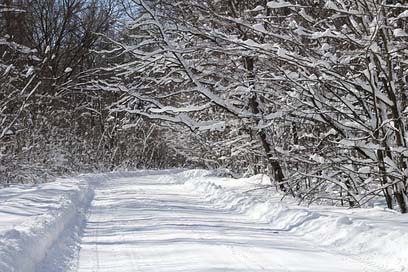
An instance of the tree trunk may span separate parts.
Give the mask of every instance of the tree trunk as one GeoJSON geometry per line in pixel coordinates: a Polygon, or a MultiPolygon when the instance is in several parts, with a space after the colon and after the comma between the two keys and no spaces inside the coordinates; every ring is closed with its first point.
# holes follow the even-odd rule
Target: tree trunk
{"type": "MultiPolygon", "coordinates": [[[[384,160],[384,156],[382,151],[380,150],[377,151],[378,163],[379,174],[381,181],[381,185],[383,185],[383,186],[387,184],[386,170],[384,160]]],[[[390,191],[390,187],[388,187],[383,189],[384,196],[386,200],[387,206],[389,209],[393,209],[392,194],[390,191]]]]}
{"type": "Polygon", "coordinates": [[[401,213],[408,213],[408,203],[407,192],[403,186],[402,182],[397,184],[394,187],[394,194],[399,207],[400,207],[401,213]]]}
{"type": "MultiPolygon", "coordinates": [[[[260,140],[267,157],[268,162],[271,168],[273,178],[276,183],[281,191],[286,192],[287,189],[283,182],[284,180],[284,176],[283,171],[280,164],[277,160],[273,158],[272,153],[272,145],[268,142],[268,138],[265,129],[260,129],[258,133],[260,140]]],[[[261,112],[260,106],[258,100],[258,96],[255,91],[252,91],[252,95],[250,99],[249,104],[251,111],[255,114],[260,114],[261,112]]],[[[254,59],[251,57],[245,57],[245,61],[246,67],[249,73],[250,81],[250,85],[254,88],[254,59]]],[[[259,124],[261,120],[257,117],[256,123],[259,124]]]]}

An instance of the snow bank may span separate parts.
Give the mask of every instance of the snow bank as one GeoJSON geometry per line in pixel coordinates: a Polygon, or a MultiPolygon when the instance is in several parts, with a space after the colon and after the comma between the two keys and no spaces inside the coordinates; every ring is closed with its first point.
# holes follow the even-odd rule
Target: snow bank
{"type": "Polygon", "coordinates": [[[132,177],[145,174],[149,171],[140,171],[124,173],[113,173],[81,175],[75,178],[59,179],[55,182],[31,186],[23,185],[0,189],[0,271],[14,272],[35,271],[36,268],[46,256],[48,252],[59,239],[63,232],[70,228],[74,229],[77,225],[81,224],[85,217],[85,213],[93,198],[93,190],[96,185],[113,178],[124,177],[132,177]]]}
{"type": "MultiPolygon", "coordinates": [[[[34,271],[36,264],[44,258],[48,249],[57,239],[59,235],[70,222],[75,220],[79,208],[85,205],[92,197],[90,186],[83,184],[78,180],[60,180],[53,183],[34,186],[30,190],[10,188],[1,191],[3,192],[8,190],[21,191],[1,204],[2,212],[7,214],[7,209],[13,210],[8,215],[7,219],[11,224],[8,230],[4,227],[2,232],[0,232],[0,271],[34,271]]],[[[6,217],[2,214],[2,218],[6,217]]]]}
{"type": "Polygon", "coordinates": [[[332,207],[314,207],[308,208],[299,206],[292,201],[280,201],[283,196],[269,189],[264,189],[265,183],[260,175],[249,179],[231,179],[211,177],[192,178],[187,180],[185,184],[189,189],[204,196],[206,200],[221,208],[241,213],[256,221],[270,224],[274,228],[289,232],[311,241],[318,246],[333,252],[339,252],[350,257],[369,264],[383,271],[408,271],[408,233],[406,229],[408,225],[408,217],[391,211],[378,208],[368,209],[356,209],[352,210],[332,207]]]}

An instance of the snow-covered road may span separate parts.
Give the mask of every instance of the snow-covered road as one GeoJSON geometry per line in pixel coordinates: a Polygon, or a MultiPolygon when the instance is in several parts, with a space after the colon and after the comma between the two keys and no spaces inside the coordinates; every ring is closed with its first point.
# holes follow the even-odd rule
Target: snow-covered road
{"type": "Polygon", "coordinates": [[[281,271],[340,272],[355,271],[408,272],[408,217],[395,212],[378,208],[357,209],[349,210],[339,207],[321,206],[306,207],[297,205],[293,198],[281,202],[282,195],[266,187],[271,182],[264,176],[236,179],[217,177],[211,172],[202,170],[142,171],[92,174],[62,179],[47,184],[14,186],[0,189],[0,272],[112,272],[141,271],[145,272],[244,271],[281,271]]]}
{"type": "Polygon", "coordinates": [[[244,215],[232,212],[228,209],[218,208],[211,202],[190,191],[184,184],[173,183],[170,176],[151,175],[132,178],[124,178],[109,180],[96,189],[83,234],[80,251],[75,270],[81,272],[161,271],[165,272],[178,271],[192,272],[197,271],[275,271],[307,271],[314,272],[343,271],[377,271],[375,268],[338,254],[329,253],[290,232],[272,228],[267,224],[253,222],[244,215]]]}

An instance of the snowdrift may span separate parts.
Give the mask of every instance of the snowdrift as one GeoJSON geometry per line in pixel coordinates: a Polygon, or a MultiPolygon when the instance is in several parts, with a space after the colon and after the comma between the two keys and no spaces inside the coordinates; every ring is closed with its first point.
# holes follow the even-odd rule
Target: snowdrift
{"type": "MultiPolygon", "coordinates": [[[[408,271],[408,216],[389,210],[380,208],[364,209],[347,209],[332,207],[325,207],[313,206],[308,208],[297,205],[293,200],[287,200],[281,201],[282,195],[270,188],[263,189],[270,181],[259,175],[248,179],[233,179],[213,177],[208,173],[200,172],[208,177],[199,177],[188,179],[185,184],[194,192],[203,195],[205,199],[212,202],[220,208],[242,213],[256,221],[270,224],[272,228],[290,232],[312,241],[316,246],[332,252],[340,252],[348,256],[376,267],[381,271],[408,271]],[[256,186],[260,190],[253,190],[256,186]]],[[[198,174],[194,172],[180,174],[182,175],[193,176],[198,174]]]]}
{"type": "MultiPolygon", "coordinates": [[[[78,180],[60,180],[53,183],[34,186],[29,189],[23,188],[9,188],[1,191],[3,197],[7,192],[15,194],[1,204],[2,212],[7,214],[10,210],[8,218],[10,229],[6,230],[0,232],[0,271],[34,271],[36,264],[44,258],[47,251],[57,239],[62,231],[76,220],[81,208],[86,206],[89,201],[92,197],[90,186],[78,180]]],[[[2,226],[4,230],[8,226],[2,226]]]]}
{"type": "Polygon", "coordinates": [[[93,191],[94,187],[110,179],[122,177],[131,177],[153,173],[149,171],[137,171],[139,172],[95,174],[81,175],[74,178],[59,179],[55,182],[37,185],[23,185],[0,189],[0,272],[13,272],[34,271],[41,261],[46,257],[47,253],[58,241],[63,232],[76,231],[85,219],[85,213],[93,198],[93,191]]]}

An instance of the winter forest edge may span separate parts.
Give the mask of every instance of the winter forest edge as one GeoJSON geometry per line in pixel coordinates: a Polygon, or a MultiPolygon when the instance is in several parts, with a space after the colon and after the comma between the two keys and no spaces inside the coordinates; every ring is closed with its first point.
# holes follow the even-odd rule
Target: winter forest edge
{"type": "Polygon", "coordinates": [[[306,204],[317,203],[351,207],[365,207],[375,200],[404,213],[408,213],[408,133],[408,4],[404,1],[355,0],[308,0],[302,1],[280,0],[41,0],[1,0],[0,5],[0,186],[49,180],[55,176],[81,172],[144,168],[195,168],[226,169],[234,175],[266,174],[271,178],[272,186],[306,204]]]}

